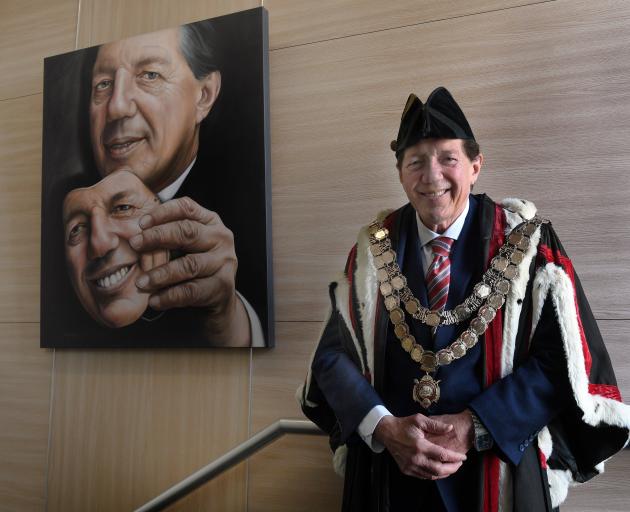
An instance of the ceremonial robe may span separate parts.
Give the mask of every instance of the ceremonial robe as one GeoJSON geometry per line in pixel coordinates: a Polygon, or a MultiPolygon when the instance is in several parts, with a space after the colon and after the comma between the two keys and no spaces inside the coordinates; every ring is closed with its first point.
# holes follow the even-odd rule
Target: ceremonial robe
{"type": "MultiPolygon", "coordinates": [[[[621,399],[603,342],[575,272],[550,223],[545,223],[534,233],[504,306],[479,342],[464,358],[440,369],[436,377],[443,380],[440,402],[426,411],[412,401],[410,390],[404,394],[404,383],[413,364],[393,336],[378,285],[366,227],[360,232],[357,244],[352,249],[343,276],[330,285],[331,310],[304,384],[297,394],[305,414],[329,434],[336,470],[345,474],[343,510],[399,511],[400,493],[438,494],[447,510],[551,510],[565,499],[569,483],[586,481],[603,470],[603,462],[627,443],[630,424],[630,412],[621,399]],[[395,415],[456,413],[467,407],[475,410],[494,438],[495,448],[482,454],[469,452],[467,461],[455,475],[437,482],[405,482],[388,453],[374,454],[356,434],[356,427],[371,408],[383,402],[395,415]]],[[[535,215],[534,204],[512,198],[499,206],[483,195],[470,198],[472,207],[463,230],[464,244],[452,254],[454,268],[447,308],[453,307],[468,295],[511,229],[535,215]]],[[[413,220],[416,212],[408,205],[383,217],[402,270],[414,259],[413,220]]],[[[466,325],[439,329],[434,340],[421,325],[410,322],[425,350],[446,347],[466,325]]],[[[408,285],[426,306],[424,283],[407,270],[408,285]]]]}

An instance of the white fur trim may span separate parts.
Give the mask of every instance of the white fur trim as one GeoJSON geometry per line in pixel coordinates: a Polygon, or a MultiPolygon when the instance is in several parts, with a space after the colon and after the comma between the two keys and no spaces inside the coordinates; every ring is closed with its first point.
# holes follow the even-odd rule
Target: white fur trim
{"type": "Polygon", "coordinates": [[[344,477],[345,473],[346,466],[347,454],[348,450],[346,444],[340,446],[335,450],[332,461],[335,473],[341,477],[344,477]]]}
{"type": "MultiPolygon", "coordinates": [[[[585,370],[585,363],[574,295],[574,289],[570,279],[563,269],[553,263],[549,263],[538,271],[534,281],[533,295],[536,315],[534,319],[537,323],[545,299],[550,295],[555,309],[567,362],[569,379],[577,405],[583,412],[582,420],[589,425],[596,426],[603,423],[624,428],[630,428],[630,407],[618,401],[597,395],[590,395],[588,387],[589,383],[585,370]]],[[[553,507],[557,507],[566,499],[569,485],[574,485],[570,471],[549,469],[547,470],[553,507]]],[[[546,457],[550,456],[552,448],[552,439],[546,427],[539,435],[539,445],[546,457]]],[[[595,468],[599,472],[603,472],[605,464],[601,463],[595,468]]]]}
{"type": "MultiPolygon", "coordinates": [[[[504,377],[513,372],[513,363],[516,338],[518,332],[522,301],[524,300],[529,280],[529,268],[533,260],[537,253],[537,247],[540,240],[541,232],[539,227],[531,237],[531,241],[527,250],[525,251],[523,260],[519,265],[519,273],[516,279],[513,280],[504,306],[502,351],[501,358],[501,376],[504,377]]],[[[522,222],[522,218],[514,216],[507,211],[506,218],[509,230],[511,230],[522,222]]],[[[527,202],[529,206],[529,212],[535,214],[536,210],[532,203],[527,202]]]]}
{"type": "Polygon", "coordinates": [[[527,200],[515,198],[506,198],[501,201],[501,205],[511,211],[521,216],[522,218],[527,220],[532,218],[535,216],[537,209],[535,205],[531,202],[527,200]]]}
{"type": "Polygon", "coordinates": [[[548,428],[544,427],[545,428],[541,429],[538,435],[538,446],[547,460],[550,456],[553,448],[551,434],[548,428]]]}
{"type": "Polygon", "coordinates": [[[349,332],[359,359],[361,363],[361,371],[364,375],[366,371],[365,364],[366,363],[363,359],[361,349],[352,325],[349,308],[349,299],[350,287],[346,277],[345,276],[337,282],[337,286],[335,290],[335,297],[337,305],[337,309],[344,321],[349,332]]]}
{"type": "Polygon", "coordinates": [[[374,326],[376,307],[378,297],[376,273],[376,268],[374,267],[372,254],[369,249],[369,237],[366,226],[359,233],[357,244],[357,263],[354,284],[357,294],[363,338],[366,347],[367,359],[366,363],[372,377],[372,384],[373,386],[374,350],[374,326]]]}
{"type": "Polygon", "coordinates": [[[553,508],[557,507],[564,502],[567,496],[569,487],[573,481],[571,473],[569,470],[554,469],[548,469],[547,474],[549,485],[551,499],[553,508]]]}

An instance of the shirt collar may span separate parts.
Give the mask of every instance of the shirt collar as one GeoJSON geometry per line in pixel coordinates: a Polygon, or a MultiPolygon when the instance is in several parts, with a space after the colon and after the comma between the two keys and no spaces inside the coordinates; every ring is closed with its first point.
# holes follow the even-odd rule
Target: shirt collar
{"type": "Polygon", "coordinates": [[[444,233],[440,234],[434,232],[425,226],[422,222],[417,212],[416,211],[416,216],[418,233],[422,248],[436,238],[442,236],[457,240],[460,235],[468,213],[470,204],[470,200],[468,197],[464,210],[444,233]]]}
{"type": "Polygon", "coordinates": [[[196,156],[191,163],[183,173],[172,183],[163,189],[157,194],[161,202],[164,202],[173,198],[178,191],[184,181],[189,173],[192,167],[196,161],[196,156]]]}

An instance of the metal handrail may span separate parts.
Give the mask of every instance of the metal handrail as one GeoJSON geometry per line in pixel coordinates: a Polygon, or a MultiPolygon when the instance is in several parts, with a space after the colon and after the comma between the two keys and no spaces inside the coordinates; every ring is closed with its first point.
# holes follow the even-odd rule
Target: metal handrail
{"type": "Polygon", "coordinates": [[[309,421],[301,420],[280,419],[214,461],[202,468],[140,507],[134,512],[150,512],[162,510],[183,497],[226,470],[234,466],[285,434],[320,435],[325,435],[316,425],[309,421]]]}

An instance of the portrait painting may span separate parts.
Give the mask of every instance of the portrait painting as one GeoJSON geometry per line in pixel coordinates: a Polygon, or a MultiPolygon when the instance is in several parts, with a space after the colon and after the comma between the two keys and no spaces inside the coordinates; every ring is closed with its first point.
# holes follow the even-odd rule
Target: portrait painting
{"type": "Polygon", "coordinates": [[[268,74],[268,25],[266,9],[259,8],[139,35],[48,58],[44,62],[41,269],[41,347],[147,348],[268,347],[274,344],[272,286],[268,74]]]}

